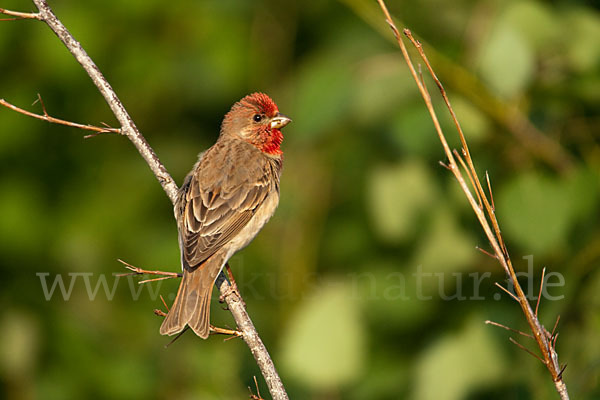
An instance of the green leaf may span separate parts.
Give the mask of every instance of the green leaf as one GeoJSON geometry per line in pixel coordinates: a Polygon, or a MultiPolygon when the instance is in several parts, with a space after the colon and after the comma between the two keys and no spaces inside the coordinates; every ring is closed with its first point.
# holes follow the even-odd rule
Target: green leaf
{"type": "Polygon", "coordinates": [[[537,173],[527,173],[516,178],[501,189],[500,194],[497,199],[497,215],[500,222],[500,227],[504,229],[507,238],[517,241],[528,250],[538,253],[542,253],[554,247],[562,244],[572,220],[572,204],[571,195],[564,183],[537,173]]]}
{"type": "Polygon", "coordinates": [[[316,140],[319,134],[333,125],[338,124],[351,102],[352,74],[346,62],[338,63],[334,60],[316,57],[312,62],[305,64],[297,81],[293,108],[294,112],[293,118],[296,130],[303,133],[301,138],[308,140],[316,140]]]}
{"type": "Polygon", "coordinates": [[[531,79],[534,71],[534,61],[532,53],[529,47],[520,34],[516,30],[506,23],[499,23],[492,31],[487,41],[481,42],[481,50],[479,56],[479,70],[485,81],[489,83],[494,90],[500,95],[504,97],[513,97],[523,91],[531,79]]]}
{"type": "Polygon", "coordinates": [[[303,384],[314,389],[325,390],[332,389],[354,381],[360,375],[365,364],[365,340],[364,323],[357,306],[358,301],[349,288],[339,284],[330,284],[317,290],[302,303],[292,318],[282,339],[282,364],[289,374],[303,384]]]}
{"type": "Polygon", "coordinates": [[[486,326],[481,318],[473,317],[461,331],[454,335],[443,337],[423,352],[416,368],[416,385],[414,394],[411,398],[415,400],[451,400],[462,399],[475,389],[480,388],[498,381],[502,378],[503,364],[502,355],[490,335],[490,328],[486,326]]]}
{"type": "Polygon", "coordinates": [[[419,162],[406,162],[401,164],[381,166],[373,170],[369,178],[367,193],[368,197],[367,201],[372,220],[376,231],[381,238],[389,242],[396,242],[404,240],[412,236],[416,228],[419,217],[435,198],[435,191],[431,184],[432,180],[426,168],[419,162]]]}
{"type": "Polygon", "coordinates": [[[420,102],[415,104],[407,104],[392,115],[391,120],[392,126],[391,133],[393,142],[397,143],[401,147],[403,151],[409,154],[416,155],[432,156],[440,153],[440,144],[428,110],[420,102]]]}
{"type": "MultiPolygon", "coordinates": [[[[489,121],[485,115],[477,108],[464,98],[457,95],[451,96],[452,106],[463,131],[467,139],[470,144],[476,144],[485,138],[490,127],[489,121]]],[[[451,137],[450,141],[452,141],[452,136],[455,136],[456,128],[449,112],[442,112],[440,117],[443,129],[451,137]]],[[[439,141],[431,128],[432,132],[431,136],[435,138],[438,150],[440,147],[439,141]]],[[[429,117],[431,127],[431,118],[429,117]]],[[[460,146],[457,142],[456,146],[460,146]]]]}
{"type": "Polygon", "coordinates": [[[41,196],[40,189],[32,184],[29,180],[23,178],[19,180],[4,179],[1,183],[3,190],[0,200],[0,234],[0,249],[5,250],[4,257],[8,254],[29,253],[40,251],[36,246],[31,246],[31,243],[45,242],[46,226],[48,216],[42,209],[43,203],[38,200],[41,196]]]}
{"type": "Polygon", "coordinates": [[[555,28],[560,24],[555,14],[550,10],[549,6],[538,1],[520,1],[509,5],[501,19],[516,29],[532,48],[538,49],[549,46],[555,48],[556,44],[555,40],[560,38],[560,31],[555,28]]]}
{"type": "Polygon", "coordinates": [[[574,219],[579,220],[585,219],[595,211],[597,207],[600,190],[598,183],[600,179],[599,173],[583,168],[574,172],[573,175],[568,178],[565,191],[570,194],[569,199],[571,206],[571,211],[574,219]]]}
{"type": "Polygon", "coordinates": [[[431,225],[428,229],[428,233],[424,235],[423,241],[417,250],[413,264],[422,266],[424,271],[433,272],[458,271],[467,269],[476,256],[475,248],[476,242],[474,238],[467,234],[459,227],[455,218],[451,210],[446,207],[437,207],[432,213],[431,225]]]}
{"type": "Polygon", "coordinates": [[[369,311],[367,318],[373,326],[378,326],[381,330],[391,332],[396,335],[402,332],[412,332],[420,330],[427,322],[436,317],[436,307],[438,303],[434,301],[424,301],[420,298],[421,288],[414,275],[414,271],[403,265],[399,265],[399,260],[394,260],[390,262],[378,261],[371,262],[363,266],[359,272],[353,272],[348,275],[354,291],[369,311]]]}
{"type": "Polygon", "coordinates": [[[583,9],[577,9],[569,12],[566,19],[567,24],[566,29],[569,33],[566,48],[566,53],[569,61],[572,67],[581,72],[588,71],[596,67],[600,64],[600,46],[598,46],[598,39],[600,36],[600,16],[583,9]]]}
{"type": "MultiPolygon", "coordinates": [[[[353,117],[361,122],[370,124],[377,123],[389,118],[390,115],[402,115],[407,114],[404,107],[397,107],[400,103],[417,95],[417,88],[410,76],[408,69],[402,59],[395,54],[384,56],[379,54],[362,61],[359,65],[354,86],[356,94],[353,99],[353,117]]],[[[425,108],[419,103],[420,109],[425,108]]]]}

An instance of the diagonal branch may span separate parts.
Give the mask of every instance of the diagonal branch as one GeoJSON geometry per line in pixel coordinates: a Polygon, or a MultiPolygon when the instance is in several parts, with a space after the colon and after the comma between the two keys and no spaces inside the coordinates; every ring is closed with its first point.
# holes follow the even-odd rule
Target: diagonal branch
{"type": "Polygon", "coordinates": [[[421,44],[413,38],[411,31],[404,28],[404,33],[416,48],[442,95],[455,124],[461,141],[463,161],[459,154],[451,151],[440,125],[429,94],[423,82],[418,76],[399,31],[395,25],[383,0],[377,0],[388,24],[392,30],[406,62],[424,100],[449,163],[446,168],[452,172],[468,200],[493,249],[497,259],[509,277],[515,291],[513,298],[518,301],[524,314],[542,355],[541,361],[545,364],[551,375],[558,393],[563,400],[569,398],[566,386],[562,378],[562,372],[554,346],[550,340],[551,336],[538,320],[537,315],[537,306],[535,314],[519,283],[500,230],[495,214],[489,179],[487,177],[491,201],[488,198],[478,177],[462,130],[443,87],[432,68],[424,52],[421,44]],[[473,196],[462,173],[456,158],[460,161],[474,186],[479,202],[473,196]]]}
{"type": "MultiPolygon", "coordinates": [[[[32,0],[40,12],[36,13],[23,13],[0,9],[0,14],[12,16],[16,19],[36,19],[46,23],[82,66],[107,102],[120,125],[119,132],[130,140],[151,169],[172,203],[176,201],[178,187],[153,150],[139,131],[135,124],[109,83],[78,41],[71,34],[53,12],[45,0],[32,0]]],[[[230,285],[222,272],[217,279],[217,286],[221,292],[241,332],[244,340],[250,349],[269,388],[272,398],[276,400],[287,400],[288,396],[267,350],[259,336],[245,308],[245,304],[237,292],[230,290],[230,285]]],[[[30,113],[4,102],[7,107],[35,118],[41,119],[66,125],[75,126],[67,121],[52,119],[44,110],[44,116],[30,113]]],[[[89,128],[82,129],[95,130],[89,128]]]]}
{"type": "MultiPolygon", "coordinates": [[[[507,130],[534,157],[544,162],[558,172],[565,173],[571,170],[575,164],[573,158],[559,142],[547,135],[534,125],[530,120],[519,108],[517,104],[508,103],[494,95],[476,76],[441,53],[432,48],[428,51],[431,59],[440,71],[441,75],[447,78],[453,78],[450,82],[454,90],[460,93],[489,117],[507,130]]],[[[361,0],[339,0],[350,8],[381,34],[385,34],[379,18],[375,4],[361,0]]]]}
{"type": "Polygon", "coordinates": [[[121,126],[121,134],[125,135],[133,144],[147,163],[172,202],[176,200],[177,186],[174,181],[153,150],[139,131],[135,124],[118,97],[99,69],[80,44],[71,34],[53,12],[45,0],[32,0],[39,11],[39,18],[49,26],[81,65],[90,77],[106,101],[121,126]]]}

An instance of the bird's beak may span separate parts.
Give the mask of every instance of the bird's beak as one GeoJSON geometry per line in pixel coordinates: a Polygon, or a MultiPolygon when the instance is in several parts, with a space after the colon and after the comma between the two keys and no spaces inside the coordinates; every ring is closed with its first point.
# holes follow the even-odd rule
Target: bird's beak
{"type": "Polygon", "coordinates": [[[277,113],[275,117],[271,119],[270,125],[272,129],[280,129],[282,128],[292,121],[290,118],[282,114],[278,113],[277,113]]]}

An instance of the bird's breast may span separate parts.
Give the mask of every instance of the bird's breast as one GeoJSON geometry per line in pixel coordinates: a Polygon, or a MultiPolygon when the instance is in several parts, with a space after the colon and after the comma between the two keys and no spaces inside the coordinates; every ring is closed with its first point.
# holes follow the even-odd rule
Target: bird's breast
{"type": "Polygon", "coordinates": [[[263,202],[256,211],[251,219],[235,238],[230,241],[228,245],[229,249],[227,258],[231,257],[236,252],[247,246],[269,220],[274,213],[278,205],[279,199],[279,193],[274,186],[263,202]]]}

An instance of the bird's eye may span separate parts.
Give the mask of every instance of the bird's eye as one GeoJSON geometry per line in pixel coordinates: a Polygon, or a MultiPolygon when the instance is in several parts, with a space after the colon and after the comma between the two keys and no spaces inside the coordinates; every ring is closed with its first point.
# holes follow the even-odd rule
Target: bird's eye
{"type": "Polygon", "coordinates": [[[262,116],[259,114],[255,114],[253,117],[254,122],[258,122],[257,123],[261,121],[262,120],[262,116]]]}

